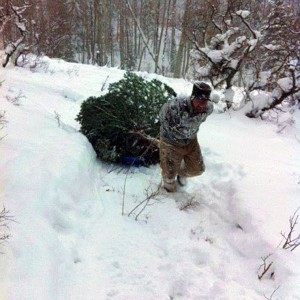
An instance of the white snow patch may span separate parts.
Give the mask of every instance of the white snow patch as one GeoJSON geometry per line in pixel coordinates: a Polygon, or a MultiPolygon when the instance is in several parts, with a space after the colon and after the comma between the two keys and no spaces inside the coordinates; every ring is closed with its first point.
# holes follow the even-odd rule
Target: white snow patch
{"type": "Polygon", "coordinates": [[[250,15],[250,11],[246,10],[240,10],[235,13],[245,19],[246,18],[250,15]]]}
{"type": "MultiPolygon", "coordinates": [[[[123,169],[98,161],[94,151],[85,137],[79,131],[79,124],[74,120],[80,109],[81,102],[88,97],[102,95],[101,87],[107,79],[107,84],[120,80],[125,71],[67,63],[60,60],[45,59],[47,66],[36,70],[13,68],[1,70],[0,80],[5,79],[0,90],[0,107],[9,123],[0,131],[0,136],[5,136],[0,142],[0,201],[14,216],[17,222],[10,224],[11,238],[5,248],[1,248],[6,265],[1,270],[0,295],[6,299],[56,300],[143,299],[230,299],[258,300],[270,295],[279,286],[274,298],[299,300],[299,251],[290,252],[277,247],[281,239],[280,231],[287,232],[291,215],[299,205],[300,181],[299,141],[300,129],[297,121],[287,135],[278,134],[272,125],[259,120],[249,120],[240,112],[212,114],[200,128],[199,137],[207,171],[200,177],[190,179],[186,188],[176,194],[159,193],[134,221],[140,209],[135,209],[130,217],[126,216],[146,197],[147,188],[156,189],[161,181],[159,167],[123,169]],[[256,278],[262,258],[270,253],[276,275],[271,281],[269,272],[261,282],[256,278]],[[8,101],[6,95],[20,91],[26,96],[19,107],[8,101]],[[54,111],[60,114],[63,125],[59,126],[54,111]],[[121,215],[123,198],[125,206],[125,216],[121,215]]],[[[189,95],[192,88],[192,82],[143,73],[147,79],[157,78],[172,86],[178,94],[189,95]]],[[[243,95],[234,87],[233,100],[237,105],[243,95]]],[[[268,97],[257,94],[257,101],[268,101],[268,97]]],[[[221,96],[223,91],[214,91],[221,96]]]]}
{"type": "Polygon", "coordinates": [[[282,78],[277,81],[277,83],[284,92],[288,92],[292,89],[293,85],[293,82],[291,78],[287,77],[283,78],[282,78]]]}

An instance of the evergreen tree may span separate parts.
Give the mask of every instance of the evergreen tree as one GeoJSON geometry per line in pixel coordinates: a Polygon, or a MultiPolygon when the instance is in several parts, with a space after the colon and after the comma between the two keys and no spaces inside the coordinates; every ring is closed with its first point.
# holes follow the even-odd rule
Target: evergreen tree
{"type": "Polygon", "coordinates": [[[167,100],[176,95],[173,89],[161,82],[155,79],[149,82],[133,73],[127,72],[124,78],[118,82],[111,84],[106,95],[98,97],[91,97],[82,103],[80,112],[76,119],[81,125],[81,131],[89,140],[93,146],[98,156],[105,161],[118,162],[126,162],[128,158],[140,163],[147,164],[157,163],[159,159],[158,148],[148,140],[142,137],[137,133],[142,132],[147,135],[154,138],[158,136],[160,124],[158,115],[161,107],[167,100]]]}

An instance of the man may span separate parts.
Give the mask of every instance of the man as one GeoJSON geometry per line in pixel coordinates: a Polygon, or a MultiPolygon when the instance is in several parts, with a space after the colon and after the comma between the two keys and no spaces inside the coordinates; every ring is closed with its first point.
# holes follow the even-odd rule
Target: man
{"type": "Polygon", "coordinates": [[[187,98],[176,98],[164,104],[160,112],[160,121],[161,125],[160,132],[160,164],[162,172],[163,184],[164,188],[169,192],[175,192],[177,183],[182,186],[186,184],[186,177],[191,177],[201,175],[205,170],[203,159],[200,147],[197,140],[197,134],[199,127],[213,111],[213,105],[210,100],[211,89],[209,85],[203,82],[196,82],[193,86],[191,97],[187,98]]]}

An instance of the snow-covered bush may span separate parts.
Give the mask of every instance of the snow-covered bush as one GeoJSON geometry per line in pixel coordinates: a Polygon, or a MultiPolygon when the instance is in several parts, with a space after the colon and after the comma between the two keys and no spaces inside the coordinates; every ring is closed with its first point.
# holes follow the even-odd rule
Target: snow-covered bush
{"type": "Polygon", "coordinates": [[[127,71],[124,78],[118,82],[111,84],[106,95],[99,97],[91,97],[82,103],[80,112],[76,120],[80,122],[81,126],[81,131],[89,140],[93,146],[98,156],[105,161],[118,162],[137,162],[145,164],[150,164],[158,162],[159,158],[158,148],[146,139],[138,135],[140,131],[151,137],[157,137],[159,133],[159,119],[158,115],[161,107],[169,98],[176,95],[173,89],[156,79],[149,82],[138,76],[127,71]]]}

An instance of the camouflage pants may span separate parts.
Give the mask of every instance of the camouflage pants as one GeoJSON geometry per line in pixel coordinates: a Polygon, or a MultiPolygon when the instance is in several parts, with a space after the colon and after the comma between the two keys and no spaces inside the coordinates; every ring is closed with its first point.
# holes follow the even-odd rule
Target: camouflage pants
{"type": "Polygon", "coordinates": [[[186,146],[178,146],[170,144],[165,141],[161,139],[160,144],[160,164],[162,172],[162,176],[165,183],[173,183],[177,175],[184,177],[191,177],[201,175],[205,171],[205,167],[200,147],[196,138],[186,146]]]}

